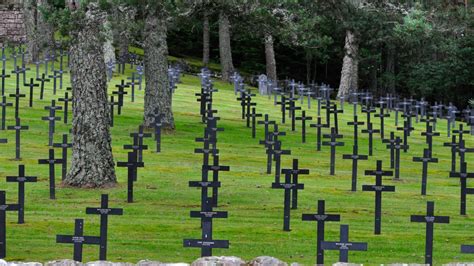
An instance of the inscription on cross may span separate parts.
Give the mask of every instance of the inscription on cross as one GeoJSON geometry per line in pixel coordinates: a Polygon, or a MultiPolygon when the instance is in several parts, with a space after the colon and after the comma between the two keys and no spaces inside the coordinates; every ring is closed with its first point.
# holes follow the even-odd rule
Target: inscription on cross
{"type": "Polygon", "coordinates": [[[26,176],[25,173],[25,166],[23,165],[19,165],[18,170],[18,176],[7,176],[6,179],[7,182],[14,182],[18,183],[18,224],[23,224],[24,222],[24,218],[25,198],[25,183],[30,182],[37,182],[37,177],[33,176],[26,176]]]}
{"type": "Polygon", "coordinates": [[[74,246],[73,256],[73,260],[76,261],[82,262],[83,245],[86,244],[96,245],[100,245],[101,241],[100,237],[92,236],[84,236],[83,231],[84,223],[83,219],[76,219],[75,224],[74,235],[56,235],[56,243],[60,243],[73,244],[74,246]]]}
{"type": "Polygon", "coordinates": [[[339,262],[348,262],[348,251],[367,251],[368,246],[367,243],[359,242],[349,242],[349,225],[340,225],[340,240],[333,242],[323,241],[321,246],[323,250],[339,250],[339,262]]]}

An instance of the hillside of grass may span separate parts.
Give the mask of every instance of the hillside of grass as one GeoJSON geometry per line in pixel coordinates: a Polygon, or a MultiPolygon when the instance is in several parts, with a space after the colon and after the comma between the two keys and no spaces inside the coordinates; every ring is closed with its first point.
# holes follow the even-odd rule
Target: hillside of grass
{"type": "MultiPolygon", "coordinates": [[[[427,201],[435,201],[435,214],[451,216],[451,224],[435,224],[434,261],[436,265],[453,261],[474,261],[474,255],[460,253],[460,244],[474,244],[474,198],[468,195],[468,216],[459,216],[459,180],[449,177],[451,152],[441,143],[451,141],[446,135],[446,121],[440,121],[436,128],[442,134],[434,140],[434,157],[439,158],[439,164],[430,164],[428,172],[428,196],[421,196],[421,164],[412,162],[412,156],[421,156],[426,144],[421,134],[425,124],[415,124],[415,130],[409,140],[410,150],[401,154],[401,181],[384,178],[384,184],[396,186],[396,192],[383,194],[382,235],[373,235],[374,209],[374,193],[361,191],[362,184],[374,184],[374,178],[363,176],[363,170],[374,169],[376,160],[383,160],[385,170],[389,165],[389,153],[377,134],[374,138],[374,156],[359,162],[358,192],[351,192],[351,161],[342,160],[342,154],[352,153],[352,126],[346,126],[352,119],[352,106],[346,105],[339,117],[340,133],[344,135],[345,146],[337,148],[336,175],[329,176],[329,147],[323,147],[319,153],[315,147],[315,130],[308,129],[307,144],[302,144],[299,124],[296,132],[291,132],[290,123],[279,127],[288,134],[281,138],[284,149],[291,149],[292,155],[283,157],[282,166],[289,169],[293,158],[299,158],[301,168],[310,169],[310,174],[301,176],[299,181],[305,184],[305,189],[299,192],[299,208],[291,212],[291,232],[282,232],[283,214],[283,191],[269,188],[274,178],[266,173],[266,154],[258,140],[263,138],[263,127],[257,129],[257,139],[251,139],[251,131],[240,118],[240,106],[230,84],[215,80],[214,106],[220,118],[218,125],[226,130],[217,134],[221,165],[230,165],[231,172],[221,172],[220,205],[217,210],[229,211],[229,219],[216,219],[214,223],[214,239],[229,239],[230,249],[214,249],[214,255],[233,255],[248,260],[261,255],[275,256],[285,261],[314,265],[316,248],[316,223],[300,221],[302,213],[316,213],[318,199],[325,199],[327,213],[341,214],[341,222],[328,223],[326,227],[326,240],[333,241],[339,238],[339,224],[350,224],[350,240],[368,243],[368,252],[350,252],[349,261],[369,265],[398,262],[423,263],[425,224],[410,223],[410,214],[425,214],[427,201]]],[[[65,89],[52,94],[52,82],[46,85],[45,100],[39,100],[39,91],[35,92],[34,107],[28,107],[28,97],[20,100],[20,115],[23,123],[31,128],[22,133],[22,161],[13,160],[15,152],[14,131],[0,131],[0,138],[8,138],[8,144],[0,144],[0,178],[17,174],[19,164],[26,164],[26,174],[38,176],[38,183],[26,183],[26,201],[25,224],[18,226],[16,213],[7,213],[7,261],[46,261],[62,258],[72,258],[72,245],[55,243],[56,234],[73,234],[74,218],[85,218],[85,235],[99,235],[99,216],[85,214],[85,208],[99,206],[101,193],[109,193],[109,207],[124,208],[124,215],[109,217],[108,260],[134,262],[145,259],[173,262],[190,262],[200,256],[200,249],[182,248],[184,238],[200,238],[200,220],[189,217],[189,211],[198,209],[200,205],[200,190],[188,187],[188,181],[201,179],[202,154],[194,154],[194,149],[201,146],[193,140],[203,135],[203,126],[199,113],[199,105],[194,94],[200,91],[200,82],[197,76],[184,75],[173,97],[173,109],[177,130],[162,136],[162,152],[157,154],[150,150],[144,152],[145,167],[138,170],[138,180],[135,184],[135,203],[126,203],[126,169],[117,167],[118,186],[110,189],[78,189],[57,187],[56,200],[49,200],[48,166],[36,163],[48,155],[48,123],[40,118],[49,114],[44,108],[53,100],[64,96],[65,89]]],[[[115,126],[111,129],[114,161],[126,161],[128,152],[121,147],[132,142],[129,133],[135,132],[142,121],[144,91],[137,91],[134,104],[126,95],[122,116],[115,115],[115,126]]],[[[280,110],[265,96],[253,97],[258,112],[269,114],[271,119],[280,121],[280,110]]],[[[1,189],[6,190],[8,204],[17,201],[17,184],[2,181],[1,189]]],[[[98,260],[98,246],[84,246],[84,261],[98,260]]],[[[68,132],[71,125],[64,125],[61,120],[56,129],[55,142],[61,142],[62,134],[68,132]]],[[[109,84],[109,93],[115,90],[115,85],[132,73],[128,66],[126,76],[116,75],[109,84]]],[[[367,154],[367,134],[360,134],[360,153],[367,154]]],[[[14,93],[15,78],[6,78],[6,94],[14,93]]],[[[338,261],[338,252],[326,251],[326,263],[338,261]]],[[[393,114],[386,121],[386,134],[395,130],[393,114]]],[[[7,125],[14,125],[14,108],[8,107],[7,112],[7,125]]],[[[309,116],[317,117],[316,102],[309,111],[306,104],[302,105],[309,116]]],[[[474,147],[473,136],[466,136],[467,146],[474,147]]],[[[64,88],[69,87],[69,73],[64,76],[64,88]]],[[[144,143],[154,148],[153,139],[146,139],[144,143]]],[[[471,153],[465,159],[470,165],[474,158],[471,153]]],[[[372,119],[375,128],[379,128],[379,119],[372,119]]],[[[60,183],[60,167],[57,167],[57,183],[60,183]]],[[[10,71],[13,65],[10,59],[6,65],[10,71]]],[[[27,78],[34,76],[34,71],[28,71],[27,78]]],[[[29,93],[23,86],[22,92],[29,93]]]]}

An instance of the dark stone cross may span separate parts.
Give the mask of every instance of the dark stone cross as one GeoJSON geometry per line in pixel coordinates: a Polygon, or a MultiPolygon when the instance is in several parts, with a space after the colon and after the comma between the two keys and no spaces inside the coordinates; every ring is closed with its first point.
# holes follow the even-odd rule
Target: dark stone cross
{"type": "Polygon", "coordinates": [[[466,195],[469,194],[474,194],[474,188],[467,188],[467,179],[470,178],[474,178],[474,173],[468,173],[467,170],[467,165],[465,162],[461,164],[460,172],[450,172],[450,177],[453,178],[459,178],[460,180],[460,215],[466,215],[466,195]]]}
{"type": "Polygon", "coordinates": [[[365,176],[372,175],[376,177],[376,185],[363,185],[362,188],[363,191],[371,191],[375,192],[375,215],[374,234],[379,235],[381,232],[381,221],[382,211],[381,213],[382,205],[382,192],[395,192],[395,186],[386,186],[382,184],[382,176],[393,176],[393,171],[386,171],[382,170],[382,161],[377,159],[377,166],[376,170],[365,170],[365,176]]]}
{"type": "Polygon", "coordinates": [[[124,100],[124,95],[128,94],[128,92],[124,91],[126,90],[124,89],[129,87],[129,85],[125,84],[124,80],[122,79],[120,84],[116,84],[118,85],[114,86],[118,88],[118,90],[111,93],[118,96],[118,115],[122,114],[121,113],[122,108],[124,104],[123,98],[124,100]]]}
{"type": "MultiPolygon", "coordinates": [[[[138,156],[138,162],[142,162],[143,160],[143,150],[145,150],[148,148],[146,144],[145,146],[143,143],[144,138],[148,138],[152,136],[151,133],[144,133],[144,129],[143,125],[140,125],[139,127],[139,131],[135,133],[130,133],[130,137],[134,137],[134,141],[133,146],[137,146],[138,156]]],[[[126,145],[127,147],[124,146],[125,149],[134,149],[134,147],[130,147],[129,145],[126,145]]]]}
{"type": "Polygon", "coordinates": [[[65,92],[65,94],[64,98],[59,98],[58,101],[63,102],[64,102],[64,104],[63,111],[64,109],[63,120],[64,124],[67,124],[68,122],[68,116],[69,106],[69,102],[72,102],[73,98],[71,97],[69,97],[68,92],[65,92]]]}
{"type": "Polygon", "coordinates": [[[264,115],[264,119],[263,121],[261,120],[256,123],[260,125],[263,124],[264,126],[264,137],[266,138],[269,132],[269,125],[274,125],[276,122],[272,120],[269,120],[269,115],[267,114],[264,115]]]}
{"type": "Polygon", "coordinates": [[[322,142],[322,145],[331,147],[330,156],[330,175],[334,175],[335,173],[335,167],[336,151],[336,147],[339,146],[344,146],[344,142],[337,142],[336,140],[339,138],[343,138],[343,135],[341,135],[337,134],[334,127],[332,127],[331,130],[331,134],[324,134],[323,136],[324,138],[328,138],[331,140],[322,142]]]}
{"type": "Polygon", "coordinates": [[[373,129],[373,125],[371,122],[367,125],[367,129],[364,129],[360,132],[365,133],[367,133],[369,136],[368,140],[369,150],[369,156],[372,156],[373,154],[373,134],[376,133],[380,133],[380,130],[378,129],[373,129]]]}
{"type": "Polygon", "coordinates": [[[385,127],[385,118],[390,117],[390,114],[384,112],[385,110],[384,106],[386,102],[382,101],[380,101],[379,104],[380,104],[379,113],[374,115],[374,116],[379,118],[380,120],[380,134],[382,139],[384,139],[385,127]]]}
{"type": "Polygon", "coordinates": [[[128,160],[125,162],[117,162],[117,166],[120,167],[127,167],[128,171],[127,188],[127,202],[132,203],[133,201],[133,184],[134,182],[137,178],[137,169],[140,167],[144,167],[144,163],[142,162],[138,162],[137,159],[137,152],[135,151],[131,151],[133,152],[128,152],[128,160]]]}
{"type": "Polygon", "coordinates": [[[16,91],[14,94],[9,94],[9,97],[11,97],[15,98],[15,118],[19,118],[19,102],[20,98],[22,98],[26,97],[26,95],[21,93],[20,94],[20,90],[17,86],[16,91]]]}
{"type": "Polygon", "coordinates": [[[338,110],[337,108],[337,104],[333,104],[331,108],[326,111],[330,114],[333,114],[334,120],[334,126],[336,134],[339,134],[338,121],[339,121],[338,117],[338,113],[343,113],[343,110],[338,110]]]}
{"type": "Polygon", "coordinates": [[[460,165],[462,165],[465,161],[465,157],[466,153],[472,153],[474,152],[474,148],[466,148],[465,144],[465,140],[463,140],[459,142],[459,146],[457,148],[457,152],[459,153],[460,159],[460,165]]]}
{"type": "Polygon", "coordinates": [[[41,77],[42,78],[36,78],[36,81],[40,81],[40,100],[42,100],[44,96],[44,88],[45,82],[50,82],[50,79],[45,78],[45,74],[43,73],[41,77]]]}
{"type": "Polygon", "coordinates": [[[384,143],[388,143],[385,147],[390,149],[390,168],[392,168],[392,170],[395,166],[394,161],[395,163],[395,151],[394,147],[395,141],[395,136],[394,132],[390,132],[390,138],[388,139],[383,139],[382,142],[384,143]]]}
{"type": "Polygon", "coordinates": [[[281,147],[281,141],[275,141],[274,139],[275,142],[272,150],[267,149],[267,154],[271,152],[273,156],[273,160],[275,161],[275,182],[273,183],[280,183],[281,163],[281,156],[284,155],[289,155],[291,154],[291,150],[282,150],[281,147]]]}
{"type": "Polygon", "coordinates": [[[339,262],[348,262],[348,251],[367,251],[367,247],[368,247],[367,243],[357,242],[349,242],[349,225],[340,225],[340,240],[334,242],[322,241],[321,246],[322,250],[339,250],[339,262]]]}
{"type": "Polygon", "coordinates": [[[423,157],[413,157],[413,161],[416,162],[422,162],[422,178],[421,195],[426,195],[427,179],[428,164],[431,163],[436,163],[438,162],[438,158],[434,158],[432,157],[432,153],[433,152],[428,149],[424,149],[423,157]]]}
{"type": "Polygon", "coordinates": [[[11,77],[11,75],[6,74],[5,69],[2,69],[2,72],[0,76],[1,80],[1,90],[2,96],[5,95],[5,79],[11,77]]]}
{"type": "Polygon", "coordinates": [[[126,83],[128,84],[126,85],[129,85],[131,89],[131,102],[134,102],[135,100],[135,85],[137,85],[138,84],[136,79],[135,77],[135,73],[133,72],[131,77],[129,77],[126,79],[131,81],[126,83]]]}
{"type": "Polygon", "coordinates": [[[343,155],[343,159],[347,159],[352,160],[352,174],[351,191],[357,191],[357,179],[358,161],[361,160],[368,160],[368,156],[364,155],[358,154],[358,147],[357,145],[353,145],[353,153],[351,154],[345,154],[343,155]]]}
{"type": "Polygon", "coordinates": [[[317,254],[316,261],[317,265],[324,265],[324,251],[321,246],[322,242],[324,241],[325,229],[325,222],[340,221],[340,215],[334,214],[327,214],[325,211],[325,200],[318,200],[318,212],[315,214],[302,214],[302,221],[317,221],[317,254]]]}
{"type": "Polygon", "coordinates": [[[73,259],[75,261],[83,262],[82,261],[83,245],[86,244],[97,245],[101,245],[101,238],[96,236],[83,236],[83,219],[75,219],[75,224],[74,235],[56,235],[56,243],[74,244],[73,259]]]}
{"type": "Polygon", "coordinates": [[[114,108],[115,110],[114,106],[118,106],[119,104],[118,102],[114,101],[114,96],[110,96],[110,100],[108,104],[109,104],[110,108],[110,126],[113,127],[114,125],[114,108]]]}
{"type": "Polygon", "coordinates": [[[459,128],[457,130],[453,130],[453,131],[454,134],[458,134],[458,143],[459,143],[464,140],[463,139],[464,134],[469,134],[469,130],[464,130],[463,124],[459,123],[459,128]]]}
{"type": "Polygon", "coordinates": [[[289,114],[291,118],[291,130],[294,131],[296,130],[296,110],[301,110],[301,107],[297,106],[296,105],[296,98],[291,97],[291,98],[288,99],[290,104],[288,108],[289,110],[289,114]]]}
{"type": "Polygon", "coordinates": [[[56,110],[62,110],[62,107],[58,106],[56,106],[56,104],[55,100],[52,100],[51,105],[52,106],[48,106],[44,107],[45,110],[49,110],[49,116],[45,117],[41,117],[43,118],[41,119],[49,122],[49,132],[48,136],[49,136],[48,146],[52,146],[54,137],[56,121],[60,121],[61,119],[60,117],[56,117],[56,110]]]}
{"type": "Polygon", "coordinates": [[[101,194],[101,207],[86,207],[86,214],[93,214],[100,215],[100,245],[99,260],[103,261],[107,260],[107,246],[108,224],[108,215],[123,215],[123,209],[119,208],[110,208],[108,205],[108,194],[101,194]]]}
{"type": "MultiPolygon", "coordinates": [[[[205,122],[206,106],[208,102],[212,102],[212,91],[207,91],[203,86],[200,93],[195,93],[195,96],[199,96],[199,97],[196,101],[200,102],[200,114],[202,118],[202,122],[205,122]]],[[[241,102],[242,108],[242,113],[246,112],[245,111],[243,101],[241,102]]]]}
{"type": "Polygon", "coordinates": [[[34,79],[32,78],[30,79],[30,83],[26,83],[23,85],[29,87],[30,91],[29,89],[29,107],[32,107],[33,105],[33,93],[34,87],[39,87],[39,84],[34,83],[34,79]]]}
{"type": "Polygon", "coordinates": [[[353,137],[354,141],[354,145],[357,146],[358,146],[358,135],[359,129],[358,131],[358,126],[366,124],[363,122],[359,122],[358,120],[358,116],[354,114],[353,121],[349,122],[347,122],[347,125],[352,125],[353,127],[353,132],[354,136],[353,137]]]}
{"type": "Polygon", "coordinates": [[[256,113],[256,108],[254,107],[252,107],[252,109],[251,113],[246,113],[247,117],[251,117],[251,125],[252,131],[251,129],[252,134],[252,138],[255,138],[256,136],[256,121],[257,117],[262,117],[262,114],[260,114],[256,113]]]}
{"type": "Polygon", "coordinates": [[[452,148],[451,149],[451,168],[450,172],[456,172],[456,163],[457,151],[457,147],[459,146],[456,140],[456,135],[452,135],[451,138],[452,138],[451,142],[447,142],[443,143],[443,146],[452,148]]]}
{"type": "Polygon", "coordinates": [[[307,119],[308,121],[312,120],[312,117],[310,116],[306,116],[306,111],[303,110],[302,113],[301,117],[297,117],[294,119],[299,120],[301,120],[302,126],[302,143],[306,143],[306,123],[307,119]]]}
{"type": "Polygon", "coordinates": [[[450,221],[449,216],[434,216],[434,201],[427,201],[427,215],[411,215],[411,222],[426,223],[425,243],[425,264],[432,265],[433,247],[433,239],[434,223],[449,223],[450,221]]]}
{"type": "MultiPolygon", "coordinates": [[[[213,156],[213,164],[211,165],[203,165],[202,167],[202,171],[212,172],[212,182],[214,182],[218,183],[219,181],[219,172],[222,171],[230,171],[230,167],[228,166],[219,165],[219,155],[217,154],[213,156]]],[[[211,202],[213,207],[217,207],[218,205],[218,187],[213,187],[212,190],[212,198],[211,202]]]]}
{"type": "Polygon", "coordinates": [[[24,218],[25,198],[25,183],[28,182],[37,182],[37,177],[33,176],[26,176],[25,173],[25,166],[23,165],[19,165],[18,170],[18,176],[7,176],[6,179],[7,182],[14,182],[18,183],[18,224],[23,224],[24,222],[24,218]]]}
{"type": "Polygon", "coordinates": [[[255,94],[251,94],[250,91],[247,94],[247,99],[245,103],[246,109],[245,115],[246,117],[246,126],[249,127],[250,127],[250,116],[248,116],[251,112],[251,107],[257,105],[256,103],[252,102],[252,96],[255,96],[255,94]]]}
{"type": "Polygon", "coordinates": [[[56,95],[57,89],[57,79],[62,78],[62,75],[56,70],[54,70],[53,73],[53,75],[49,75],[48,77],[53,79],[53,95],[56,95]]]}
{"type": "Polygon", "coordinates": [[[20,151],[21,143],[21,131],[30,129],[29,128],[29,126],[27,126],[21,125],[20,120],[20,118],[16,118],[16,124],[13,126],[7,126],[7,130],[14,130],[15,132],[15,160],[21,160],[21,149],[20,151]]]}
{"type": "Polygon", "coordinates": [[[283,226],[283,230],[286,231],[290,231],[290,213],[291,197],[291,193],[299,189],[304,189],[304,184],[294,183],[292,182],[291,178],[292,174],[288,171],[284,172],[283,171],[281,172],[285,174],[285,181],[284,183],[276,182],[272,183],[272,188],[275,189],[284,189],[284,209],[283,226]]]}
{"type": "Polygon", "coordinates": [[[155,132],[154,133],[154,137],[156,145],[156,151],[157,153],[161,152],[161,142],[162,128],[163,124],[162,123],[163,115],[158,113],[159,112],[155,112],[153,125],[154,127],[155,132]]]}
{"type": "Polygon", "coordinates": [[[296,185],[300,183],[298,183],[299,175],[308,175],[309,173],[309,169],[300,169],[298,165],[298,159],[293,159],[292,169],[282,169],[282,173],[286,175],[286,174],[290,174],[292,178],[292,182],[295,186],[294,188],[291,192],[292,200],[292,204],[291,208],[293,209],[297,209],[298,203],[298,190],[296,187],[296,185]]]}
{"type": "Polygon", "coordinates": [[[72,148],[72,143],[68,143],[68,134],[63,134],[62,142],[60,143],[53,143],[53,147],[62,149],[62,179],[63,181],[66,177],[67,171],[67,165],[68,159],[67,161],[68,154],[67,150],[68,148],[72,148]]]}
{"type": "Polygon", "coordinates": [[[54,150],[55,149],[49,149],[49,155],[48,159],[39,159],[38,162],[40,164],[48,164],[49,166],[49,183],[50,195],[50,199],[55,199],[55,164],[61,164],[63,163],[63,159],[55,159],[54,150]]]}
{"type": "Polygon", "coordinates": [[[402,143],[400,137],[396,137],[395,140],[396,141],[392,144],[387,145],[387,149],[388,148],[394,149],[395,154],[394,158],[395,174],[394,179],[399,180],[400,172],[400,150],[404,148],[409,145],[403,144],[402,143]],[[391,147],[389,146],[393,146],[393,148],[391,147]]]}
{"type": "Polygon", "coordinates": [[[4,191],[0,191],[0,258],[5,258],[6,256],[6,215],[7,211],[18,211],[20,207],[18,204],[7,204],[6,201],[6,192],[4,191]]]}
{"type": "Polygon", "coordinates": [[[363,106],[362,108],[362,112],[366,114],[366,122],[367,128],[371,122],[371,115],[372,113],[376,113],[376,109],[374,107],[370,106],[363,106]]]}
{"type": "Polygon", "coordinates": [[[433,141],[433,137],[436,136],[440,136],[440,133],[438,132],[434,132],[432,126],[427,126],[427,131],[421,133],[421,136],[425,136],[426,138],[426,142],[428,145],[428,149],[431,153],[432,151],[433,141]]]}
{"type": "Polygon", "coordinates": [[[205,130],[205,137],[203,138],[197,138],[196,141],[204,142],[203,143],[203,148],[196,148],[193,153],[202,153],[203,155],[203,165],[209,165],[209,155],[213,155],[214,156],[219,153],[219,150],[214,147],[211,148],[210,145],[213,141],[215,143],[213,139],[210,136],[209,132],[205,130]]]}
{"type": "Polygon", "coordinates": [[[281,120],[282,124],[285,124],[286,122],[286,105],[289,103],[287,103],[285,95],[282,94],[281,96],[281,100],[279,102],[275,102],[281,106],[281,112],[282,116],[281,120]]]}
{"type": "Polygon", "coordinates": [[[2,96],[2,102],[0,104],[2,112],[1,121],[1,130],[5,130],[6,111],[6,107],[9,106],[13,106],[13,104],[11,103],[7,103],[6,100],[6,96],[2,96]]]}
{"type": "Polygon", "coordinates": [[[408,142],[408,137],[410,136],[410,132],[415,129],[411,126],[410,126],[408,121],[404,121],[404,126],[402,127],[397,127],[397,130],[399,130],[403,131],[403,141],[404,145],[403,149],[406,153],[409,147],[408,142]]]}
{"type": "MultiPolygon", "coordinates": [[[[183,239],[183,247],[188,247],[201,248],[201,257],[205,257],[212,256],[212,249],[217,248],[229,248],[229,240],[214,240],[213,237],[213,222],[212,222],[214,218],[227,218],[229,214],[225,211],[213,211],[211,203],[209,198],[205,198],[204,202],[202,202],[201,211],[191,211],[189,215],[193,218],[201,218],[202,232],[201,234],[202,238],[200,239],[183,239]]],[[[201,182],[197,181],[203,185],[210,185],[211,182],[201,182]]]]}
{"type": "Polygon", "coordinates": [[[320,151],[321,149],[321,132],[322,128],[328,127],[328,125],[326,124],[322,124],[322,120],[320,116],[318,116],[317,121],[317,123],[310,124],[311,129],[312,128],[316,128],[316,145],[317,151],[320,151]]]}

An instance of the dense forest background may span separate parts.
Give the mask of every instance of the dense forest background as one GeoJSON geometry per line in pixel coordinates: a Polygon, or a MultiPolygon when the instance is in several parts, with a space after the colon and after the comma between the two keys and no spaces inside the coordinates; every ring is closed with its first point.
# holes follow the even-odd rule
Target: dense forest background
{"type": "MultiPolygon", "coordinates": [[[[346,29],[352,29],[357,32],[359,73],[358,91],[368,90],[376,94],[395,93],[402,96],[419,98],[423,97],[432,102],[436,101],[445,103],[453,102],[460,106],[466,106],[469,99],[474,98],[474,43],[473,28],[474,24],[473,7],[466,1],[377,1],[361,3],[360,1],[341,1],[337,3],[330,1],[297,1],[289,3],[264,3],[275,17],[282,13],[290,19],[280,18],[272,25],[279,28],[271,29],[273,36],[278,79],[290,78],[307,83],[314,82],[327,84],[338,89],[341,77],[346,29]]],[[[264,26],[257,24],[266,18],[254,18],[262,15],[257,12],[246,12],[234,6],[235,12],[230,8],[232,54],[235,66],[239,71],[253,75],[265,73],[265,53],[264,41],[259,30],[264,26]]],[[[192,16],[179,17],[169,31],[168,40],[170,55],[180,56],[202,57],[203,36],[202,15],[194,12],[192,16]]],[[[210,24],[210,61],[219,62],[219,41],[217,16],[209,16],[210,24]]]]}

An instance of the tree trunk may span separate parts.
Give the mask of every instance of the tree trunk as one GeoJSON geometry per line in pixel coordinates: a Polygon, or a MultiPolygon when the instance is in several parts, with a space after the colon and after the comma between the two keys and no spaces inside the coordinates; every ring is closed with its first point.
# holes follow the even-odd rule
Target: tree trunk
{"type": "Polygon", "coordinates": [[[84,18],[80,21],[75,21],[80,25],[71,33],[72,39],[70,50],[70,65],[74,107],[73,111],[72,134],[72,156],[71,167],[64,183],[65,185],[86,188],[105,187],[114,186],[116,182],[109,124],[109,106],[107,100],[106,72],[102,47],[103,43],[101,36],[101,31],[105,16],[99,9],[97,4],[90,3],[84,18]]]}
{"type": "Polygon", "coordinates": [[[310,52],[306,51],[305,53],[306,57],[306,81],[308,85],[310,83],[311,75],[311,66],[312,56],[310,52]]]}
{"type": "Polygon", "coordinates": [[[120,58],[127,58],[129,53],[129,48],[131,36],[129,21],[133,21],[135,17],[136,12],[135,8],[122,5],[117,5],[117,8],[114,9],[114,17],[115,23],[114,38],[116,45],[118,49],[118,54],[120,58]]]}
{"type": "Polygon", "coordinates": [[[44,12],[53,12],[52,7],[47,0],[38,0],[37,31],[41,40],[40,41],[40,50],[42,51],[49,50],[47,49],[55,46],[54,29],[52,23],[48,22],[44,16],[44,12]]]}
{"type": "Polygon", "coordinates": [[[23,0],[23,18],[25,27],[26,37],[26,45],[28,54],[25,58],[26,62],[30,63],[38,60],[39,56],[39,39],[37,29],[37,17],[38,13],[36,0],[23,0]]]}
{"type": "Polygon", "coordinates": [[[232,59],[232,55],[230,39],[230,23],[227,15],[222,10],[219,14],[219,42],[220,60],[222,71],[222,78],[227,81],[230,81],[230,77],[234,69],[232,59]]]}
{"type": "Polygon", "coordinates": [[[105,39],[103,44],[104,62],[106,64],[113,62],[115,63],[116,62],[115,53],[115,49],[113,45],[113,32],[111,22],[108,20],[106,20],[103,25],[104,33],[103,32],[104,39],[105,39]]]}
{"type": "Polygon", "coordinates": [[[210,51],[210,33],[209,18],[207,13],[204,14],[203,23],[203,66],[207,67],[209,63],[210,51]]]}
{"type": "Polygon", "coordinates": [[[152,127],[156,112],[163,115],[162,123],[164,128],[171,129],[175,128],[174,120],[172,110],[172,96],[168,81],[168,62],[167,57],[168,53],[167,40],[167,31],[166,18],[162,11],[158,10],[148,14],[145,19],[144,38],[144,47],[145,83],[146,81],[144,108],[144,127],[152,127]]]}
{"type": "Polygon", "coordinates": [[[342,65],[340,84],[338,94],[337,96],[340,97],[345,96],[353,92],[358,90],[358,45],[354,33],[350,30],[346,31],[345,45],[344,49],[345,53],[343,60],[343,67],[342,65]]]}
{"type": "Polygon", "coordinates": [[[267,78],[275,81],[277,80],[276,59],[275,61],[274,44],[273,37],[270,33],[265,33],[264,39],[265,45],[266,70],[267,78]]]}
{"type": "Polygon", "coordinates": [[[395,93],[395,89],[396,85],[395,80],[395,51],[394,47],[389,46],[387,49],[386,69],[387,83],[386,88],[388,93],[395,93]]]}

